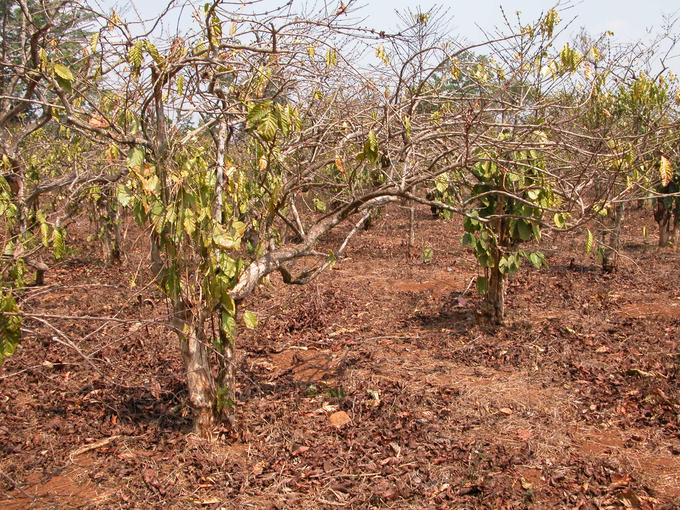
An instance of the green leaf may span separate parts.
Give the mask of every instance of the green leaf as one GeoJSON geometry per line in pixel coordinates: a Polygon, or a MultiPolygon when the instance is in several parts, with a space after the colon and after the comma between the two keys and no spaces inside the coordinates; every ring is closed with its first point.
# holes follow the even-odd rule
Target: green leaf
{"type": "Polygon", "coordinates": [[[325,202],[317,198],[313,198],[313,202],[317,210],[325,213],[327,210],[327,206],[325,202]]]}
{"type": "Polygon", "coordinates": [[[543,265],[547,267],[547,263],[545,261],[544,255],[540,252],[533,252],[528,255],[528,259],[536,269],[540,269],[543,265]]]}
{"type": "Polygon", "coordinates": [[[247,328],[252,330],[256,328],[258,324],[258,320],[254,313],[249,311],[246,311],[243,316],[243,319],[245,324],[247,328]]]}
{"type": "Polygon", "coordinates": [[[260,123],[257,130],[258,134],[266,141],[271,141],[275,138],[278,126],[278,122],[276,116],[273,111],[268,113],[268,114],[260,123]]]}
{"type": "Polygon", "coordinates": [[[228,250],[237,249],[240,247],[240,238],[236,239],[230,235],[226,232],[223,226],[218,224],[214,226],[212,235],[212,239],[215,245],[220,248],[228,250]]]}
{"type": "Polygon", "coordinates": [[[449,184],[449,176],[446,174],[439,174],[435,179],[435,186],[437,190],[441,193],[443,193],[447,191],[449,184]]]}
{"type": "Polygon", "coordinates": [[[144,46],[147,51],[158,65],[164,62],[164,58],[160,54],[158,50],[155,45],[153,45],[150,41],[146,40],[144,42],[144,46]]]}
{"type": "Polygon", "coordinates": [[[235,338],[236,322],[233,316],[223,309],[221,313],[221,327],[224,332],[229,339],[229,340],[233,342],[235,338]]]}
{"type": "Polygon", "coordinates": [[[2,365],[5,359],[13,354],[20,340],[21,334],[21,322],[22,320],[20,316],[9,316],[8,313],[19,313],[20,311],[11,293],[0,293],[0,365],[2,365]]]}
{"type": "Polygon", "coordinates": [[[57,75],[58,76],[55,76],[57,83],[58,84],[60,88],[69,93],[73,92],[72,91],[72,83],[70,80],[66,80],[57,75]]]}
{"type": "Polygon", "coordinates": [[[121,184],[117,187],[116,194],[118,202],[124,207],[126,207],[131,203],[132,197],[129,190],[126,186],[121,184]]]}
{"type": "Polygon", "coordinates": [[[49,227],[46,222],[45,224],[44,222],[40,224],[41,239],[43,246],[47,248],[49,245],[49,227]]]}
{"type": "Polygon", "coordinates": [[[184,212],[183,226],[185,231],[187,235],[192,236],[196,229],[196,220],[193,211],[187,208],[184,212]]]}
{"type": "Polygon", "coordinates": [[[326,53],[326,58],[325,56],[327,66],[332,67],[336,65],[337,61],[337,54],[334,48],[329,48],[326,53]]]}
{"type": "Polygon", "coordinates": [[[424,263],[428,263],[433,257],[434,253],[432,247],[428,246],[424,248],[423,253],[423,261],[424,263]]]}
{"type": "Polygon", "coordinates": [[[94,32],[91,37],[90,42],[91,51],[94,53],[96,50],[99,39],[100,33],[98,32],[94,32]]]}
{"type": "Polygon", "coordinates": [[[517,228],[520,238],[525,242],[531,240],[532,230],[531,223],[524,220],[517,220],[517,228]]]}
{"type": "Polygon", "coordinates": [[[138,39],[130,49],[128,53],[128,59],[133,68],[137,69],[141,66],[143,59],[143,41],[138,39]]]}
{"type": "Polygon", "coordinates": [[[176,266],[174,265],[168,268],[167,275],[164,282],[164,287],[167,294],[173,301],[179,298],[181,290],[181,285],[179,272],[176,266]]]}
{"type": "Polygon", "coordinates": [[[127,160],[127,166],[129,170],[139,172],[141,171],[145,158],[145,151],[144,147],[140,146],[136,146],[129,152],[127,160]]]}
{"type": "Polygon", "coordinates": [[[461,241],[461,246],[465,246],[469,245],[474,249],[476,245],[476,238],[471,233],[467,232],[462,236],[461,241]]]}
{"type": "Polygon", "coordinates": [[[236,312],[236,304],[231,296],[228,292],[224,292],[221,297],[221,304],[223,309],[231,316],[235,316],[236,312]]]}
{"type": "Polygon", "coordinates": [[[249,104],[246,119],[249,124],[254,125],[258,121],[266,117],[270,113],[271,109],[272,101],[270,100],[249,104]]]}
{"type": "Polygon", "coordinates": [[[53,230],[52,237],[52,244],[54,251],[54,255],[56,260],[60,260],[66,252],[65,245],[65,236],[64,231],[62,227],[58,227],[53,230]]]}
{"type": "Polygon", "coordinates": [[[184,76],[180,74],[177,78],[176,85],[177,91],[177,95],[182,97],[183,93],[184,81],[184,76]]]}

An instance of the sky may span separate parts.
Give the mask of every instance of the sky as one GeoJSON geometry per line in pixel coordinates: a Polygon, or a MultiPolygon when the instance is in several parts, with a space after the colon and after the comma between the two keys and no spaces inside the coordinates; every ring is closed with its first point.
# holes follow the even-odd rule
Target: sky
{"type": "MultiPolygon", "coordinates": [[[[471,42],[480,42],[485,39],[482,29],[493,35],[495,27],[503,29],[502,7],[507,17],[516,23],[518,11],[524,25],[535,20],[549,9],[558,5],[556,1],[542,0],[449,0],[439,1],[397,0],[382,1],[374,0],[343,0],[355,10],[351,10],[346,20],[362,20],[361,26],[389,32],[395,30],[399,22],[398,12],[421,9],[424,13],[437,4],[452,18],[449,25],[455,34],[471,42]]],[[[561,39],[565,42],[585,28],[593,37],[608,31],[614,32],[613,41],[631,42],[650,37],[662,31],[665,18],[676,19],[680,16],[680,2],[676,0],[579,0],[560,3],[558,8],[562,22],[557,28],[565,28],[561,39]]],[[[137,12],[149,19],[159,14],[168,3],[163,0],[135,0],[133,3],[137,12]]],[[[129,22],[135,15],[128,0],[89,0],[107,9],[115,6],[118,12],[126,13],[129,22]]],[[[340,4],[340,0],[295,0],[296,4],[324,8],[333,13],[340,4]]],[[[677,56],[669,60],[670,68],[680,75],[680,47],[671,54],[677,56]]],[[[263,8],[281,5],[287,0],[260,0],[254,4],[263,8]]],[[[193,0],[192,5],[201,6],[208,0],[193,0]]],[[[680,20],[673,31],[680,36],[680,20]]],[[[190,16],[190,7],[184,10],[184,16],[190,16]]],[[[238,0],[231,0],[231,5],[238,5],[238,0]]]]}
{"type": "MultiPolygon", "coordinates": [[[[562,2],[561,10],[562,26],[568,21],[573,21],[567,31],[576,34],[583,26],[593,35],[602,33],[608,30],[614,32],[616,38],[623,41],[643,38],[648,30],[659,31],[663,24],[662,14],[673,14],[680,15],[680,3],[676,0],[583,0],[579,2],[562,2]]],[[[520,11],[522,19],[526,22],[537,19],[540,14],[555,6],[557,2],[534,0],[474,0],[431,2],[418,3],[411,0],[392,0],[388,3],[374,0],[367,0],[363,10],[368,16],[370,21],[381,27],[389,28],[398,19],[395,10],[404,11],[418,4],[424,11],[433,5],[448,7],[454,30],[471,40],[479,40],[481,32],[480,27],[489,28],[503,25],[501,5],[509,18],[515,18],[515,12],[520,11]]]]}

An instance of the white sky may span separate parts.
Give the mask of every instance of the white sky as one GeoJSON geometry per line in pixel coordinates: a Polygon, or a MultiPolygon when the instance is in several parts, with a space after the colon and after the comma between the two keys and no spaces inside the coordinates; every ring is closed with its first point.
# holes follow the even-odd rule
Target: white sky
{"type": "MultiPolygon", "coordinates": [[[[494,33],[494,26],[503,29],[502,5],[507,16],[514,24],[518,10],[524,24],[534,21],[544,12],[556,5],[558,0],[461,0],[457,1],[415,0],[343,0],[348,4],[360,8],[348,16],[347,21],[366,18],[361,25],[379,30],[394,31],[399,21],[396,11],[405,12],[409,9],[426,11],[436,5],[441,5],[451,18],[451,27],[453,32],[472,42],[481,42],[484,38],[480,26],[490,33],[494,33]]],[[[664,26],[664,15],[673,19],[680,17],[680,2],[676,0],[579,0],[561,3],[561,29],[571,21],[563,36],[565,42],[583,27],[594,37],[608,30],[614,32],[614,41],[631,42],[658,34],[664,26]]],[[[167,5],[166,0],[133,0],[136,10],[144,17],[149,19],[159,14],[167,5]]],[[[127,0],[89,0],[93,3],[100,3],[106,10],[115,5],[118,12],[128,12],[124,17],[130,22],[136,17],[127,0]]],[[[295,4],[309,7],[326,8],[330,12],[334,12],[340,4],[340,0],[295,0],[295,4]]],[[[256,3],[259,11],[283,4],[287,0],[261,0],[256,3]]],[[[669,67],[680,75],[680,46],[672,54],[677,56],[669,60],[669,67]]],[[[201,8],[207,0],[194,0],[190,3],[201,8]]],[[[185,7],[183,18],[191,17],[191,7],[185,7]]],[[[680,20],[673,32],[680,36],[680,20]]],[[[231,0],[231,5],[238,6],[239,0],[231,0]]],[[[165,26],[171,31],[177,27],[165,26]]]]}
{"type": "MultiPolygon", "coordinates": [[[[680,3],[676,0],[584,0],[575,2],[562,2],[563,9],[561,16],[564,22],[576,18],[567,31],[576,34],[583,26],[593,35],[609,30],[614,32],[616,38],[625,41],[635,40],[643,37],[648,29],[658,31],[663,24],[662,14],[680,14],[680,3]]],[[[423,11],[434,5],[441,5],[449,8],[456,31],[472,40],[478,39],[481,32],[477,25],[488,29],[495,26],[502,26],[501,5],[509,18],[515,18],[515,11],[520,11],[522,19],[526,22],[537,19],[540,14],[555,6],[558,2],[535,0],[471,0],[434,2],[406,0],[392,0],[388,2],[367,0],[365,12],[370,16],[370,20],[380,26],[387,28],[397,19],[394,9],[403,11],[419,4],[423,11]]],[[[676,32],[680,33],[680,26],[676,32]]]]}

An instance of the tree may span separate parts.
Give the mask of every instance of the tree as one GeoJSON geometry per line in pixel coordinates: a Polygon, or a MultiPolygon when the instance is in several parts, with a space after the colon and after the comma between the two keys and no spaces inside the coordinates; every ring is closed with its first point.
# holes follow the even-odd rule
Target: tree
{"type": "Polygon", "coordinates": [[[238,321],[254,328],[255,316],[238,308],[266,275],[279,270],[287,283],[305,283],[330,266],[345,246],[330,254],[316,252],[315,245],[328,230],[384,201],[385,193],[371,176],[379,162],[375,135],[364,125],[354,125],[351,132],[341,126],[356,115],[353,106],[366,108],[364,82],[341,53],[342,39],[337,15],[318,14],[297,18],[291,15],[254,16],[226,10],[220,2],[213,2],[200,13],[200,32],[164,42],[132,34],[133,29],[113,12],[104,24],[97,42],[103,67],[77,74],[78,95],[58,87],[64,120],[74,129],[109,142],[109,151],[126,150],[128,175],[116,192],[120,204],[131,209],[137,222],[150,232],[152,269],[174,310],[169,322],[179,339],[196,431],[209,436],[215,427],[233,424],[235,342],[238,321]],[[297,276],[288,265],[291,260],[313,257],[319,261],[297,276]],[[327,208],[316,191],[333,192],[339,205],[327,208]],[[316,210],[299,211],[308,199],[315,200],[316,210]]]}
{"type": "MultiPolygon", "coordinates": [[[[63,252],[63,230],[56,224],[48,222],[46,213],[39,208],[37,200],[40,192],[32,186],[44,177],[37,170],[37,155],[26,149],[39,138],[54,117],[52,85],[56,83],[69,88],[73,77],[66,64],[71,63],[75,57],[78,38],[83,35],[88,17],[76,5],[66,1],[42,2],[17,0],[1,2],[0,9],[2,40],[0,44],[0,158],[2,162],[2,176],[0,190],[0,216],[2,220],[2,259],[0,272],[10,284],[0,291],[0,306],[5,312],[18,311],[11,287],[21,287],[25,282],[26,265],[37,271],[36,283],[41,284],[48,266],[33,257],[41,245],[53,247],[57,257],[63,252]]],[[[1,317],[0,322],[0,360],[12,353],[19,340],[20,321],[18,317],[1,317]]]]}

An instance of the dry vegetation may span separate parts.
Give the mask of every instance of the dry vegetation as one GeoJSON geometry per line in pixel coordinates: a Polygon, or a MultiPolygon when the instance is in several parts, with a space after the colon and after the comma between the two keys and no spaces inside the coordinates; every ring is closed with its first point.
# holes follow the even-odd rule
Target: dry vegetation
{"type": "Polygon", "coordinates": [[[559,234],[543,240],[550,268],[537,271],[527,265],[510,281],[508,326],[492,330],[479,328],[474,310],[480,299],[469,285],[476,274],[475,258],[458,244],[462,230],[457,221],[432,220],[427,209],[418,209],[417,231],[421,245],[435,248],[431,261],[407,254],[408,213],[394,205],[350,246],[335,268],[307,287],[286,287],[274,276],[246,304],[259,315],[260,327],[240,335],[237,395],[238,434],[210,442],[193,437],[175,334],[158,325],[168,309],[163,298],[143,289],[151,277],[143,271],[146,242],[129,234],[123,263],[107,269],[94,256],[99,250],[83,238],[74,241],[75,255],[48,272],[45,287],[30,288],[23,297],[27,333],[17,353],[4,363],[0,377],[0,507],[10,509],[37,508],[400,508],[501,509],[546,508],[591,509],[619,508],[670,509],[680,506],[680,406],[677,375],[680,364],[680,295],[677,288],[680,256],[676,250],[656,248],[655,239],[642,237],[642,226],[654,233],[650,209],[633,211],[624,229],[622,266],[616,275],[602,275],[594,257],[583,255],[582,239],[559,234]],[[57,316],[91,316],[73,321],[57,316]]]}

